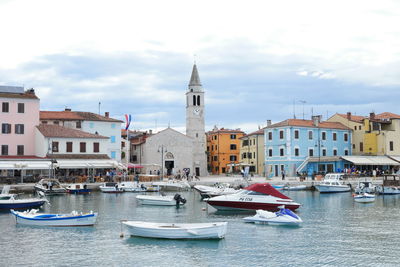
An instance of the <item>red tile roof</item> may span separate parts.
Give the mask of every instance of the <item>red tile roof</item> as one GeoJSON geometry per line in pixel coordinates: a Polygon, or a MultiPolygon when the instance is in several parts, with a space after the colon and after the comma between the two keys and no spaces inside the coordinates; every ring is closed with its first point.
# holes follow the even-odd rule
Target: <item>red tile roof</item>
{"type": "Polygon", "coordinates": [[[117,122],[122,123],[122,121],[117,119],[109,118],[104,116],[89,112],[67,111],[40,111],[40,120],[80,120],[85,121],[83,120],[92,121],[98,121],[117,122]]]}
{"type": "Polygon", "coordinates": [[[260,129],[254,132],[248,134],[241,137],[240,139],[244,139],[243,138],[255,135],[264,135],[264,129],[267,127],[260,129]]]}
{"type": "Polygon", "coordinates": [[[24,93],[16,93],[0,92],[0,97],[3,98],[11,98],[28,99],[40,99],[33,93],[26,92],[24,93]]]}
{"type": "MultiPolygon", "coordinates": [[[[364,116],[352,115],[350,115],[350,121],[352,121],[362,123],[365,118],[368,118],[364,116]]],[[[347,114],[339,114],[338,112],[338,115],[346,119],[348,119],[347,114]]]]}
{"type": "Polygon", "coordinates": [[[272,128],[290,126],[304,127],[317,128],[338,129],[349,130],[351,129],[342,124],[338,122],[330,122],[326,121],[320,122],[318,127],[314,126],[313,121],[311,120],[291,119],[290,119],[271,125],[265,128],[272,128]]]}
{"type": "Polygon", "coordinates": [[[105,154],[49,154],[48,153],[47,158],[58,159],[111,159],[105,154]]]}
{"type": "Polygon", "coordinates": [[[207,132],[207,134],[211,134],[224,133],[237,133],[241,134],[239,133],[245,134],[244,132],[238,129],[236,130],[221,128],[222,129],[217,129],[207,132]]]}
{"type": "Polygon", "coordinates": [[[377,114],[375,115],[375,119],[400,119],[400,115],[388,112],[384,112],[384,113],[377,114]]]}
{"type": "Polygon", "coordinates": [[[108,139],[108,137],[103,136],[89,133],[78,130],[65,127],[57,125],[53,125],[44,124],[37,126],[38,130],[46,137],[50,137],[69,138],[89,138],[104,139],[108,139]]]}

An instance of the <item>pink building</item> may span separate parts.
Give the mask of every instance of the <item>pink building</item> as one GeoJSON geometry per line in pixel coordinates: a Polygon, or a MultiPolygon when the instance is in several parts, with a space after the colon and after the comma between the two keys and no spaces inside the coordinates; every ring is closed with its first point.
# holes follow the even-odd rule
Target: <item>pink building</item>
{"type": "Polygon", "coordinates": [[[0,158],[14,157],[17,156],[21,158],[28,156],[35,156],[35,136],[36,126],[39,125],[40,103],[40,99],[35,94],[34,90],[32,89],[25,91],[23,87],[7,86],[0,86],[0,121],[1,125],[0,140],[0,158]]]}

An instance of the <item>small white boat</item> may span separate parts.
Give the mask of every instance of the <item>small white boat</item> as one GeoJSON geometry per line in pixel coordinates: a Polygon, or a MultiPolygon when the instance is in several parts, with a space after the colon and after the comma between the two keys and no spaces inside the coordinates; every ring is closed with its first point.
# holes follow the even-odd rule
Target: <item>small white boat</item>
{"type": "Polygon", "coordinates": [[[181,191],[190,189],[191,187],[189,183],[185,181],[182,181],[170,180],[167,182],[153,182],[152,185],[159,188],[164,191],[181,191]]]}
{"type": "Polygon", "coordinates": [[[344,184],[343,180],[344,178],[344,174],[342,173],[329,173],[327,174],[326,174],[323,181],[317,185],[315,185],[315,188],[321,193],[332,193],[349,192],[351,189],[350,185],[348,185],[344,184]]]}
{"type": "Polygon", "coordinates": [[[376,187],[377,186],[373,185],[372,180],[365,178],[361,178],[358,182],[357,186],[355,188],[355,192],[356,194],[367,193],[375,193],[376,189],[376,187]]]}
{"type": "Polygon", "coordinates": [[[123,221],[122,223],[126,226],[129,231],[130,235],[134,236],[155,238],[176,239],[219,239],[223,238],[226,234],[227,230],[227,222],[203,223],[160,223],[137,221],[123,221]]]}
{"type": "Polygon", "coordinates": [[[146,192],[147,190],[147,189],[144,185],[144,184],[139,185],[137,182],[121,182],[119,186],[126,192],[146,192]]]}
{"type": "Polygon", "coordinates": [[[112,182],[106,182],[99,186],[100,190],[104,193],[123,193],[124,191],[119,185],[118,183],[112,182]]]}
{"type": "Polygon", "coordinates": [[[256,215],[252,217],[247,217],[243,218],[244,222],[249,222],[262,224],[279,225],[284,225],[297,226],[301,224],[303,222],[301,218],[289,209],[282,208],[277,212],[271,212],[263,210],[258,210],[256,211],[256,215]]]}
{"type": "Polygon", "coordinates": [[[140,195],[136,196],[136,198],[139,202],[141,204],[146,205],[167,206],[177,206],[182,205],[186,203],[186,199],[182,198],[180,194],[177,194],[173,195],[140,195]]]}
{"type": "Polygon", "coordinates": [[[353,197],[355,202],[362,203],[370,203],[375,201],[375,195],[366,193],[362,193],[360,194],[355,194],[353,197]]]}
{"type": "Polygon", "coordinates": [[[291,191],[296,191],[305,190],[307,188],[306,185],[287,185],[283,186],[282,190],[291,191]]]}
{"type": "Polygon", "coordinates": [[[32,210],[23,212],[18,212],[11,209],[11,213],[15,216],[17,225],[18,224],[37,226],[48,226],[61,227],[84,226],[92,226],[96,223],[97,215],[99,214],[93,212],[87,213],[79,213],[74,211],[69,214],[53,214],[37,213],[37,210],[33,209],[32,210]]]}
{"type": "Polygon", "coordinates": [[[199,192],[202,198],[202,199],[207,198],[215,197],[218,196],[232,194],[239,192],[239,190],[223,185],[218,185],[220,186],[215,187],[200,185],[196,185],[195,184],[194,189],[199,192]]]}
{"type": "Polygon", "coordinates": [[[396,175],[384,175],[383,182],[383,184],[376,187],[376,191],[378,194],[385,195],[393,195],[400,194],[400,176],[396,175]]]}
{"type": "Polygon", "coordinates": [[[67,191],[67,193],[72,194],[89,194],[91,191],[91,189],[88,189],[86,184],[82,184],[78,183],[79,184],[72,184],[66,187],[67,191]]]}
{"type": "Polygon", "coordinates": [[[68,191],[64,188],[63,188],[57,179],[52,179],[48,178],[50,179],[41,179],[34,187],[37,192],[42,192],[46,195],[57,195],[66,193],[68,191]]]}
{"type": "Polygon", "coordinates": [[[45,204],[48,200],[44,198],[31,198],[19,199],[16,194],[4,194],[0,195],[0,209],[25,209],[36,208],[41,206],[45,204]]]}

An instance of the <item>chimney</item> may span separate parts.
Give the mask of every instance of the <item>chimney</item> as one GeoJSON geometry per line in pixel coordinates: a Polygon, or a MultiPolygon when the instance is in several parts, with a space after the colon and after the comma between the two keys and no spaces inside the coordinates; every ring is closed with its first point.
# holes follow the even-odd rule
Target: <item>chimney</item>
{"type": "Polygon", "coordinates": [[[151,136],[152,134],[152,130],[150,128],[149,133],[151,136]]]}
{"type": "Polygon", "coordinates": [[[67,108],[66,106],[65,111],[71,111],[71,108],[67,108]]]}
{"type": "Polygon", "coordinates": [[[27,94],[31,94],[35,95],[35,91],[34,88],[31,88],[26,91],[27,94]]]}
{"type": "Polygon", "coordinates": [[[267,127],[272,125],[272,121],[271,120],[267,120],[267,127]]]}
{"type": "Polygon", "coordinates": [[[313,125],[317,127],[318,127],[320,122],[321,122],[321,115],[316,115],[312,116],[313,125]]]}
{"type": "Polygon", "coordinates": [[[374,120],[375,118],[375,114],[376,113],[372,112],[370,114],[370,120],[374,120]]]}
{"type": "Polygon", "coordinates": [[[351,114],[352,116],[351,112],[347,112],[347,119],[350,120],[351,120],[351,114]]]}
{"type": "Polygon", "coordinates": [[[108,118],[109,118],[109,112],[105,112],[105,117],[108,118]]]}

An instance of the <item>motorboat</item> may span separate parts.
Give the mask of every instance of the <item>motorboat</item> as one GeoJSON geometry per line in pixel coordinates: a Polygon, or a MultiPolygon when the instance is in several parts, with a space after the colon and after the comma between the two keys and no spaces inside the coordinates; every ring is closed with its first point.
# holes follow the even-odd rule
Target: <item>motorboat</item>
{"type": "Polygon", "coordinates": [[[321,193],[331,193],[348,192],[351,190],[351,186],[347,184],[344,184],[344,174],[342,173],[330,173],[326,174],[322,182],[314,186],[321,193]]]}
{"type": "Polygon", "coordinates": [[[236,193],[232,194],[219,196],[211,198],[206,200],[208,204],[219,210],[256,210],[261,209],[271,211],[279,211],[279,206],[284,205],[287,209],[295,210],[300,207],[300,204],[295,202],[291,199],[274,188],[268,183],[256,183],[245,188],[236,193]]]}
{"type": "Polygon", "coordinates": [[[198,191],[201,196],[202,199],[214,197],[222,195],[237,193],[239,190],[223,185],[219,185],[215,187],[209,186],[199,185],[195,185],[194,188],[197,192],[198,191]]]}
{"type": "Polygon", "coordinates": [[[57,179],[49,178],[45,178],[47,179],[41,179],[36,185],[35,183],[34,189],[38,192],[42,192],[46,195],[56,195],[63,194],[67,192],[67,190],[63,187],[61,185],[57,179]]]}
{"type": "Polygon", "coordinates": [[[67,191],[67,193],[72,194],[87,194],[91,192],[91,189],[88,189],[86,184],[72,184],[66,187],[67,191]]]}
{"type": "Polygon", "coordinates": [[[84,226],[93,226],[96,222],[98,214],[93,212],[87,213],[79,213],[74,211],[69,214],[57,214],[37,213],[37,210],[33,209],[32,210],[23,212],[18,212],[11,209],[11,213],[15,216],[17,225],[18,224],[37,226],[50,226],[61,227],[84,226]]]}
{"type": "Polygon", "coordinates": [[[140,195],[136,196],[136,198],[140,204],[146,205],[167,206],[176,206],[183,205],[186,203],[186,199],[184,199],[180,194],[176,194],[174,195],[140,195]]]}
{"type": "Polygon", "coordinates": [[[112,182],[106,182],[99,186],[100,190],[104,193],[122,193],[124,192],[123,188],[120,187],[118,183],[112,182]]]}
{"type": "Polygon", "coordinates": [[[400,194],[400,177],[397,175],[384,175],[383,182],[383,184],[376,187],[376,193],[384,195],[391,195],[400,194]]]}
{"type": "Polygon", "coordinates": [[[10,189],[10,185],[4,185],[2,189],[2,192],[0,194],[0,200],[5,200],[9,199],[16,194],[11,194],[9,193],[10,189]]]}
{"type": "Polygon", "coordinates": [[[375,201],[375,196],[374,194],[362,193],[361,194],[357,194],[353,195],[354,200],[355,202],[364,203],[370,203],[375,201]]]}
{"type": "Polygon", "coordinates": [[[120,184],[120,188],[121,188],[126,192],[134,192],[132,193],[139,192],[146,192],[147,190],[147,189],[144,185],[144,184],[139,185],[137,182],[121,182],[120,184]]]}
{"type": "Polygon", "coordinates": [[[163,191],[182,191],[187,190],[191,188],[190,184],[186,181],[173,180],[169,180],[166,182],[162,181],[158,182],[153,182],[152,184],[153,186],[158,187],[163,191]]]}
{"type": "Polygon", "coordinates": [[[271,212],[263,210],[257,210],[255,216],[247,217],[243,218],[244,221],[247,222],[263,224],[278,225],[282,225],[297,226],[301,224],[303,222],[301,218],[292,211],[283,207],[279,211],[275,212],[271,212]]]}
{"type": "Polygon", "coordinates": [[[46,203],[47,201],[48,203],[47,199],[43,198],[31,198],[19,199],[17,195],[15,194],[1,194],[0,197],[0,209],[27,209],[40,207],[46,203]]]}
{"type": "Polygon", "coordinates": [[[227,229],[227,222],[199,223],[157,223],[153,222],[133,221],[123,221],[122,223],[126,226],[131,236],[147,237],[152,238],[177,239],[222,239],[226,235],[227,229]]]}
{"type": "Polygon", "coordinates": [[[355,188],[355,193],[359,194],[363,193],[367,193],[372,194],[370,193],[375,193],[376,189],[376,188],[375,184],[374,186],[371,180],[367,180],[367,178],[361,178],[358,182],[357,186],[355,188]]]}
{"type": "Polygon", "coordinates": [[[305,185],[292,185],[286,184],[288,185],[283,186],[282,190],[291,191],[295,191],[306,190],[307,188],[307,186],[305,185]]]}

